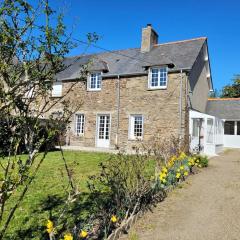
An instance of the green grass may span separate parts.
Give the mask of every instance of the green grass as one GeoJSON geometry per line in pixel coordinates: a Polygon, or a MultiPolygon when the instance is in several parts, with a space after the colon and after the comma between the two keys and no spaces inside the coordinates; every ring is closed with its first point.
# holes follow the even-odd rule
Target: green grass
{"type": "MultiPolygon", "coordinates": [[[[58,212],[66,198],[66,189],[68,186],[68,180],[63,160],[61,158],[61,153],[57,151],[48,153],[39,171],[35,180],[30,187],[25,197],[18,210],[16,211],[14,219],[11,223],[8,233],[8,239],[45,239],[44,235],[40,236],[41,232],[45,232],[44,227],[47,219],[58,216],[58,212]]],[[[65,157],[70,168],[75,182],[79,188],[79,191],[82,192],[82,196],[87,195],[87,187],[86,183],[88,176],[97,173],[100,169],[98,166],[100,162],[108,159],[109,155],[104,153],[92,153],[72,151],[65,151],[65,157]]],[[[79,212],[79,219],[84,212],[84,209],[74,209],[74,216],[79,212]]],[[[9,205],[6,206],[8,211],[15,200],[11,200],[9,205]]],[[[82,207],[86,206],[84,197],[80,200],[83,202],[82,207]]],[[[16,197],[18,193],[15,194],[12,198],[16,197]]]]}

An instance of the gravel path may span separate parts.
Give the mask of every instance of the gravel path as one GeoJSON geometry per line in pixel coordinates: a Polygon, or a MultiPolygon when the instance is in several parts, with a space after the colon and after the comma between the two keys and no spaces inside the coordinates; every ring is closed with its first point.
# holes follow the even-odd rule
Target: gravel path
{"type": "Polygon", "coordinates": [[[201,172],[192,176],[180,187],[174,190],[163,202],[158,204],[156,208],[151,212],[146,213],[132,228],[128,235],[121,236],[121,240],[175,240],[240,240],[240,150],[227,150],[218,157],[211,158],[210,163],[208,168],[201,170],[201,172]]]}

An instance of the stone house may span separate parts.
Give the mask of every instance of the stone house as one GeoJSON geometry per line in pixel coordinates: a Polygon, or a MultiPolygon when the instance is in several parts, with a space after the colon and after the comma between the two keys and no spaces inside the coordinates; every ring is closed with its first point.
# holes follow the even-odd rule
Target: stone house
{"type": "MultiPolygon", "coordinates": [[[[68,87],[79,78],[79,69],[85,64],[90,62],[87,81],[79,81],[70,93],[70,98],[81,100],[81,107],[72,117],[70,125],[66,134],[66,145],[91,147],[130,149],[138,142],[148,142],[158,133],[164,135],[174,134],[189,143],[189,112],[193,110],[205,113],[209,94],[213,87],[212,83],[207,41],[205,37],[187,40],[158,44],[158,35],[152,26],[149,24],[142,29],[141,46],[137,48],[71,57],[66,59],[65,63],[71,66],[58,75],[52,90],[52,98],[61,98],[68,87]]],[[[56,108],[52,112],[60,109],[56,108]]]]}

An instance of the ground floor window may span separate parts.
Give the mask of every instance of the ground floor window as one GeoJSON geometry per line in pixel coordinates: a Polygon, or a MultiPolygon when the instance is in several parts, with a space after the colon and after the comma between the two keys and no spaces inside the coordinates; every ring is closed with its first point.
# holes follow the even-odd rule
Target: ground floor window
{"type": "Polygon", "coordinates": [[[224,134],[227,135],[240,135],[240,121],[225,121],[224,126],[224,134]]]}
{"type": "Polygon", "coordinates": [[[240,135],[240,121],[237,121],[237,135],[240,135]]]}
{"type": "Polygon", "coordinates": [[[83,135],[84,133],[85,118],[84,114],[76,114],[75,117],[75,131],[77,135],[83,135]]]}
{"type": "Polygon", "coordinates": [[[143,116],[141,115],[131,115],[130,118],[130,124],[129,135],[130,139],[142,139],[143,137],[143,116]]]}

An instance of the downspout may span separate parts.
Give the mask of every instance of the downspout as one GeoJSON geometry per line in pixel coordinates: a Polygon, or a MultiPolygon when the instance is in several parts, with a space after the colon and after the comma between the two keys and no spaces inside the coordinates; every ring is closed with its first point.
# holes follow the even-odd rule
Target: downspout
{"type": "Polygon", "coordinates": [[[182,139],[182,91],[183,85],[182,87],[183,83],[183,70],[181,69],[180,71],[181,75],[180,84],[180,88],[179,103],[179,138],[182,139]]]}
{"type": "Polygon", "coordinates": [[[118,75],[117,80],[118,78],[117,83],[117,124],[116,135],[116,139],[115,144],[117,149],[119,146],[118,147],[119,139],[119,128],[120,112],[120,75],[118,75]]]}

